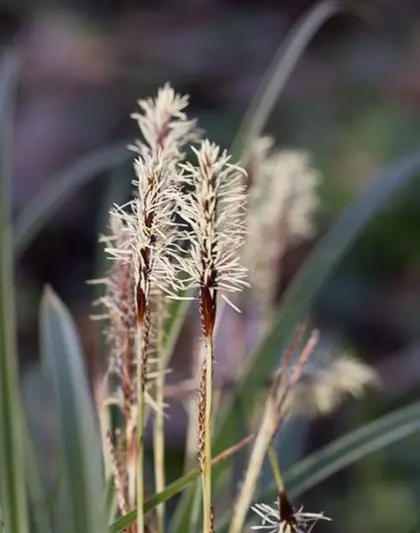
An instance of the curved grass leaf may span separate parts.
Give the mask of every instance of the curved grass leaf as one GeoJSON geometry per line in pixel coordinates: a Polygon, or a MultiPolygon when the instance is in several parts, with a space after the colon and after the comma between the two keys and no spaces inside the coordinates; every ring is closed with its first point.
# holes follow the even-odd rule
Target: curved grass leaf
{"type": "Polygon", "coordinates": [[[10,160],[12,132],[12,97],[19,68],[19,61],[12,53],[5,53],[0,68],[0,155],[1,159],[0,180],[0,488],[1,518],[6,533],[29,533],[26,487],[22,405],[19,394],[19,387],[15,338],[13,283],[13,265],[9,194],[11,167],[10,160]]]}
{"type": "Polygon", "coordinates": [[[33,533],[52,533],[53,529],[52,522],[52,517],[38,467],[29,431],[26,431],[24,435],[25,453],[25,464],[28,493],[28,497],[30,504],[34,519],[34,529],[33,533]]]}
{"type": "Polygon", "coordinates": [[[90,533],[103,533],[105,526],[105,490],[101,446],[96,416],[84,367],[80,344],[74,324],[67,309],[51,289],[46,288],[41,305],[40,324],[41,350],[42,360],[52,385],[59,426],[60,448],[60,457],[63,476],[63,486],[65,497],[65,516],[60,517],[61,523],[60,528],[65,525],[65,530],[70,533],[79,533],[83,531],[90,533]]]}
{"type": "MultiPolygon", "coordinates": [[[[338,439],[323,449],[302,460],[285,475],[285,482],[291,497],[298,497],[334,474],[367,456],[412,435],[420,430],[420,401],[387,414],[338,439]]],[[[264,497],[268,498],[275,492],[272,486],[264,497]]]]}
{"type": "MultiPolygon", "coordinates": [[[[200,474],[199,468],[197,467],[167,486],[163,491],[155,495],[145,502],[144,507],[144,514],[150,511],[158,505],[168,500],[183,490],[198,479],[200,474]]],[[[218,456],[213,458],[212,463],[218,465],[226,461],[233,456],[244,447],[248,445],[253,439],[253,435],[248,435],[247,437],[228,450],[218,456]]],[[[136,517],[137,511],[136,508],[109,526],[108,533],[116,533],[123,530],[133,522],[136,517]]]]}
{"type": "MultiPolygon", "coordinates": [[[[200,472],[197,467],[167,486],[163,492],[156,494],[151,498],[145,502],[144,511],[146,513],[150,511],[161,503],[170,499],[179,493],[200,477],[200,472]]],[[[131,511],[111,524],[108,529],[108,533],[118,533],[122,531],[135,521],[137,514],[137,509],[131,511]]]]}
{"type": "Polygon", "coordinates": [[[235,159],[240,160],[250,141],[259,137],[286,83],[312,38],[328,19],[344,9],[345,3],[335,0],[326,0],[317,4],[302,17],[289,33],[279,48],[271,64],[267,70],[254,98],[246,113],[232,146],[231,152],[235,159]]]}
{"type": "MultiPolygon", "coordinates": [[[[170,304],[167,318],[164,325],[165,331],[165,356],[168,362],[175,348],[178,337],[187,314],[192,300],[183,299],[185,300],[173,300],[170,304]]],[[[187,291],[184,297],[192,296],[193,291],[187,291]]]]}
{"type": "Polygon", "coordinates": [[[27,206],[17,220],[14,230],[14,258],[18,260],[51,216],[55,214],[63,205],[69,196],[88,183],[102,172],[109,170],[122,164],[131,155],[125,143],[117,143],[96,151],[81,158],[56,176],[27,206]]]}
{"type": "Polygon", "coordinates": [[[412,529],[410,529],[410,533],[420,533],[420,518],[416,523],[412,529]]]}
{"type": "MultiPolygon", "coordinates": [[[[420,430],[420,401],[397,410],[363,426],[339,438],[319,451],[315,452],[292,467],[284,476],[285,485],[288,493],[292,498],[296,498],[336,473],[362,459],[371,453],[378,451],[407,437],[420,430]]],[[[276,500],[276,488],[274,484],[259,497],[258,501],[268,502],[276,500]]],[[[216,529],[222,533],[228,525],[231,513],[227,513],[219,522],[216,529]]]]}

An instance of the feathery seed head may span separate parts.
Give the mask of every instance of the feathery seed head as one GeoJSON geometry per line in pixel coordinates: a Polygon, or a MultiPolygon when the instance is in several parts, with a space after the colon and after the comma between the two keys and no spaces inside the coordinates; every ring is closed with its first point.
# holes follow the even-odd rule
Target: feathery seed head
{"type": "Polygon", "coordinates": [[[187,95],[178,95],[169,84],[165,84],[165,86],[159,90],[156,97],[138,101],[140,112],[132,113],[132,118],[136,119],[144,139],[144,143],[139,141],[131,148],[143,155],[145,151],[149,150],[154,157],[161,151],[170,156],[180,159],[183,157],[182,150],[186,143],[195,142],[199,137],[199,132],[196,127],[196,120],[188,120],[184,110],[188,106],[189,98],[187,95]]]}
{"type": "MultiPolygon", "coordinates": [[[[118,390],[121,397],[121,404],[126,418],[130,418],[132,389],[133,385],[135,349],[136,321],[136,313],[134,297],[134,280],[133,265],[118,257],[109,269],[105,278],[98,281],[105,285],[105,295],[96,302],[105,308],[105,313],[101,316],[107,319],[108,323],[105,332],[107,340],[111,348],[108,370],[108,374],[118,377],[118,390]]],[[[129,235],[128,228],[121,219],[112,217],[110,219],[111,235],[102,237],[101,241],[113,246],[122,251],[127,249],[129,235]]]]}
{"type": "Polygon", "coordinates": [[[112,215],[124,219],[130,235],[128,249],[108,249],[110,255],[123,257],[134,264],[135,290],[139,321],[143,320],[151,286],[157,286],[161,290],[172,293],[178,289],[174,258],[177,247],[178,231],[173,219],[175,209],[177,166],[183,156],[183,148],[185,144],[198,138],[195,121],[188,120],[184,111],[188,103],[188,97],[178,95],[168,84],[159,90],[155,99],[139,100],[140,112],[133,115],[137,120],[145,142],[137,141],[136,146],[132,147],[138,154],[134,164],[136,178],[133,183],[136,188],[135,198],[125,206],[113,208],[112,215]]]}
{"type": "Polygon", "coordinates": [[[239,251],[244,241],[244,217],[245,195],[243,183],[244,170],[240,167],[230,163],[230,157],[216,145],[204,140],[198,150],[193,148],[198,163],[197,167],[189,163],[182,165],[183,172],[181,180],[191,189],[191,193],[180,200],[180,216],[191,226],[187,235],[191,243],[190,259],[181,261],[188,277],[186,282],[191,286],[200,288],[205,301],[205,308],[211,316],[215,311],[215,292],[237,292],[247,286],[246,277],[247,269],[240,264],[239,251]]]}
{"type": "Polygon", "coordinates": [[[286,402],[286,409],[289,416],[303,415],[314,416],[321,414],[328,414],[338,407],[341,402],[347,397],[359,398],[368,386],[377,386],[379,382],[377,375],[371,367],[354,358],[344,355],[332,361],[316,362],[306,365],[300,380],[290,392],[286,402]]]}

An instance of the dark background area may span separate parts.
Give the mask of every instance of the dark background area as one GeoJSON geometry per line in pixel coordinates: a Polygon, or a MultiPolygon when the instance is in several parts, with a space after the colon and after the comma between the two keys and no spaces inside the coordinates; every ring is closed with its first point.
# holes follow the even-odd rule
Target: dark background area
{"type": "MultiPolygon", "coordinates": [[[[298,17],[316,2],[291,0],[64,1],[3,1],[0,6],[0,45],[17,49],[24,61],[18,91],[13,159],[13,213],[16,218],[39,191],[55,180],[60,171],[83,155],[116,141],[129,142],[138,132],[129,116],[138,98],[151,95],[167,80],[179,91],[191,94],[191,112],[213,140],[228,147],[252,96],[281,41],[298,17]]],[[[343,13],[327,24],[311,44],[293,73],[266,129],[275,136],[279,146],[307,149],[323,176],[317,222],[319,231],[316,239],[288,251],[279,292],[287,285],[315,242],[333,222],[335,216],[364,190],[381,169],[420,147],[420,1],[362,0],[358,3],[363,18],[343,13]]],[[[312,424],[305,445],[308,449],[326,443],[330,438],[416,396],[420,380],[419,334],[420,330],[420,189],[415,179],[407,192],[401,194],[369,226],[320,294],[314,313],[318,323],[352,343],[360,357],[374,365],[383,381],[382,391],[369,394],[365,401],[347,403],[337,416],[312,424]]],[[[99,335],[89,320],[92,289],[84,283],[97,272],[97,233],[102,230],[107,207],[116,196],[128,194],[131,171],[129,162],[110,174],[101,175],[75,195],[48,224],[18,264],[18,303],[21,361],[37,359],[37,306],[43,283],[50,282],[71,308],[80,328],[92,373],[99,335]]],[[[319,531],[396,533],[407,531],[416,516],[420,499],[418,437],[413,437],[368,459],[306,495],[311,510],[319,507],[334,518],[334,525],[320,526],[319,531]]]]}

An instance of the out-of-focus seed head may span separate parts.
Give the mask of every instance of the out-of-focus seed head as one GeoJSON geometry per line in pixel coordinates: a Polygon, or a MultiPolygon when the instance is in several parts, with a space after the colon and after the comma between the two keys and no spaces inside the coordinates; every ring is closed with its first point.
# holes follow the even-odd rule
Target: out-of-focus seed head
{"type": "Polygon", "coordinates": [[[251,148],[246,165],[249,177],[248,185],[249,193],[247,209],[247,229],[248,237],[243,252],[243,259],[250,272],[251,293],[254,300],[264,308],[273,304],[273,296],[276,292],[279,274],[279,264],[286,249],[290,244],[311,237],[315,230],[312,219],[314,210],[318,204],[316,188],[320,180],[319,175],[310,165],[308,156],[306,152],[295,150],[273,150],[273,139],[266,137],[257,140],[251,148]]]}

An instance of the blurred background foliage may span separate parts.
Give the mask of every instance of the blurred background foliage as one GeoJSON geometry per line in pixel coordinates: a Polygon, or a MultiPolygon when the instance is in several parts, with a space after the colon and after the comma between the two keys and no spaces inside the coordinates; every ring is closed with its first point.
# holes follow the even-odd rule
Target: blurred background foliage
{"type": "MultiPolygon", "coordinates": [[[[191,112],[214,140],[229,147],[242,116],[282,38],[296,19],[315,2],[308,0],[107,0],[42,1],[3,0],[0,6],[0,46],[17,49],[24,62],[18,90],[13,165],[12,211],[15,217],[59,172],[82,156],[115,141],[129,142],[138,132],[129,117],[137,99],[153,93],[168,79],[178,91],[191,94],[191,112]]],[[[321,206],[317,213],[318,237],[287,251],[279,293],[287,286],[301,262],[343,207],[359,195],[381,169],[403,155],[420,150],[420,3],[416,0],[363,0],[358,3],[363,19],[347,13],[329,21],[312,43],[293,73],[267,127],[281,146],[307,149],[324,179],[320,188],[321,206]]],[[[383,381],[382,391],[371,393],[362,403],[348,402],[337,414],[305,427],[292,427],[289,438],[283,438],[283,454],[293,461],[298,438],[300,451],[315,449],[337,435],[415,397],[420,383],[420,192],[418,179],[413,181],[408,189],[401,193],[370,224],[325,285],[313,310],[320,327],[344,339],[361,357],[373,364],[383,381]]],[[[38,358],[37,319],[39,295],[44,283],[49,281],[71,308],[81,332],[92,377],[98,364],[99,336],[89,319],[92,289],[84,284],[97,271],[97,233],[103,230],[109,204],[128,193],[132,170],[128,161],[83,188],[55,215],[21,259],[18,266],[17,303],[21,365],[28,406],[42,446],[50,453],[54,451],[47,400],[35,384],[38,378],[30,363],[38,358]]],[[[419,436],[414,436],[365,460],[306,494],[311,508],[324,509],[329,516],[340,517],[318,531],[389,533],[408,531],[416,519],[420,498],[419,436]]],[[[179,444],[184,435],[173,435],[174,451],[170,467],[176,474],[180,470],[179,444]]],[[[181,350],[173,364],[181,375],[185,361],[181,350]]]]}

